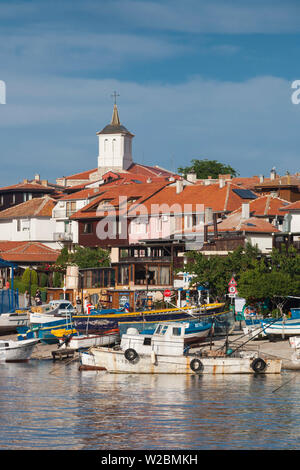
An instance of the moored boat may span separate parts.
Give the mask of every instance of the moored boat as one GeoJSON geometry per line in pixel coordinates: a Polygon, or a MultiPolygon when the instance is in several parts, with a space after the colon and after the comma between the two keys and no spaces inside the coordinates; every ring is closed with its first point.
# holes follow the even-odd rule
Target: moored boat
{"type": "MultiPolygon", "coordinates": [[[[128,312],[113,310],[107,312],[94,310],[88,315],[73,315],[74,324],[76,329],[83,331],[88,327],[90,333],[97,333],[98,324],[101,329],[103,320],[108,321],[107,328],[114,328],[113,323],[117,322],[120,330],[120,337],[130,327],[135,327],[140,331],[149,326],[154,329],[159,322],[178,321],[186,321],[203,319],[212,318],[216,315],[220,316],[220,321],[222,315],[228,316],[224,311],[225,303],[212,303],[197,307],[192,307],[174,308],[158,310],[153,310],[134,312],[128,312]]],[[[215,326],[219,328],[221,324],[215,326]]],[[[234,324],[234,318],[231,314],[233,321],[234,324]]],[[[223,331],[225,322],[222,326],[223,331]]]]}
{"type": "Polygon", "coordinates": [[[29,324],[29,316],[27,312],[25,311],[15,311],[17,312],[6,313],[2,313],[0,316],[0,333],[3,334],[16,332],[18,327],[27,327],[29,324]]]}
{"type": "Polygon", "coordinates": [[[94,356],[95,367],[105,368],[110,373],[165,374],[250,374],[261,373],[268,374],[281,372],[281,360],[258,357],[256,352],[246,354],[242,351],[228,355],[216,350],[215,355],[202,353],[191,353],[187,351],[184,341],[184,331],[186,327],[184,323],[159,323],[153,335],[143,335],[130,330],[122,336],[120,346],[115,348],[95,347],[90,348],[90,354],[94,356]]]}
{"type": "Polygon", "coordinates": [[[22,341],[4,340],[0,340],[0,361],[5,362],[23,362],[29,360],[35,347],[39,343],[39,339],[27,339],[22,341]]]}
{"type": "MultiPolygon", "coordinates": [[[[118,342],[119,338],[119,330],[117,329],[115,330],[111,330],[105,333],[100,335],[86,334],[76,334],[68,336],[63,336],[59,338],[60,347],[65,348],[69,348],[77,350],[87,349],[93,346],[110,346],[118,342]]],[[[55,334],[55,332],[52,333],[55,334]]]]}
{"type": "MultiPolygon", "coordinates": [[[[213,333],[213,323],[209,322],[197,321],[191,321],[187,322],[184,322],[185,326],[184,332],[184,336],[183,336],[185,344],[191,344],[202,341],[203,339],[207,338],[210,333],[213,333]]],[[[141,331],[141,335],[153,335],[156,329],[157,325],[154,326],[149,328],[149,327],[141,331]]]]}
{"type": "Polygon", "coordinates": [[[276,320],[272,319],[265,319],[260,321],[262,330],[263,330],[264,334],[271,338],[276,336],[287,337],[300,335],[300,308],[292,308],[288,315],[283,315],[280,319],[276,320]]]}

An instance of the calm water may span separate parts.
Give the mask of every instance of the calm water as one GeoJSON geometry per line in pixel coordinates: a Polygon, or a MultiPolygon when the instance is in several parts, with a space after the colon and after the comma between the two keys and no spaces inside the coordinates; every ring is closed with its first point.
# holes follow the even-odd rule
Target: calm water
{"type": "Polygon", "coordinates": [[[27,364],[0,364],[0,449],[96,450],[195,449],[201,450],[254,449],[300,449],[300,373],[284,372],[279,376],[221,376],[213,377],[111,375],[104,372],[78,371],[78,363],[67,364],[33,360],[27,364]],[[281,389],[274,390],[285,384],[281,389]]]}

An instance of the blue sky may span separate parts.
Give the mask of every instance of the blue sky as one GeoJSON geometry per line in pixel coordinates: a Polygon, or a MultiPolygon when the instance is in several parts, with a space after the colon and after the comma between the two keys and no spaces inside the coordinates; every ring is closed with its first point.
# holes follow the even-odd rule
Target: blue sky
{"type": "Polygon", "coordinates": [[[97,167],[97,133],[110,121],[113,103],[111,95],[115,89],[119,93],[118,104],[121,122],[135,135],[133,146],[134,161],[146,164],[158,165],[175,170],[180,166],[188,165],[193,158],[215,159],[232,166],[243,176],[258,174],[268,175],[273,166],[282,174],[299,171],[300,106],[291,102],[291,82],[300,79],[300,1],[254,0],[187,0],[183,2],[178,0],[63,0],[55,2],[47,0],[9,1],[0,0],[0,79],[5,81],[7,89],[6,105],[0,105],[0,149],[2,162],[0,185],[13,184],[25,178],[32,178],[36,172],[53,182],[58,177],[97,167]]]}

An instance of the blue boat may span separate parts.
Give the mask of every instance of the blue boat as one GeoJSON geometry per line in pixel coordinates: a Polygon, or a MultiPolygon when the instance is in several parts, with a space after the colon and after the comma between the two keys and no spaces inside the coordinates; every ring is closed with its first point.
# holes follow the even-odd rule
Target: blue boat
{"type": "Polygon", "coordinates": [[[290,312],[277,320],[273,318],[268,318],[260,321],[264,334],[270,337],[279,335],[283,337],[295,336],[300,335],[300,308],[291,308],[290,312]]]}
{"type": "Polygon", "coordinates": [[[172,308],[169,309],[127,312],[116,310],[111,313],[106,313],[103,311],[92,310],[90,315],[73,315],[73,319],[76,329],[76,325],[79,320],[82,324],[93,321],[95,328],[98,320],[101,326],[101,323],[104,319],[111,323],[111,327],[113,328],[113,323],[117,321],[119,325],[120,335],[127,331],[127,328],[131,326],[141,331],[141,328],[144,329],[149,325],[152,329],[157,323],[175,321],[187,321],[203,319],[212,318],[216,315],[224,313],[225,303],[214,303],[210,304],[207,304],[201,307],[194,307],[172,308]]]}
{"type": "Polygon", "coordinates": [[[31,325],[25,332],[23,328],[18,331],[19,335],[18,336],[18,340],[28,339],[34,337],[39,338],[42,343],[47,344],[54,344],[59,342],[59,339],[54,335],[50,332],[53,330],[65,328],[67,329],[73,326],[71,315],[67,317],[61,317],[63,318],[54,317],[53,321],[50,321],[46,323],[37,324],[31,325]]]}

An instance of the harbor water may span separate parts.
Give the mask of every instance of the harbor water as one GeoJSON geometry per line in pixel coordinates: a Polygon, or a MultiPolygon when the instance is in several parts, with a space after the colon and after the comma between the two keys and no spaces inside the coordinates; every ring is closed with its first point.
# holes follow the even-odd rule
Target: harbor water
{"type": "Polygon", "coordinates": [[[0,364],[0,450],[149,450],[153,449],[232,450],[263,450],[298,449],[300,444],[300,372],[284,371],[279,375],[269,376],[229,375],[225,376],[115,375],[100,371],[79,371],[77,362],[53,362],[49,360],[33,360],[24,364],[0,364]]]}

